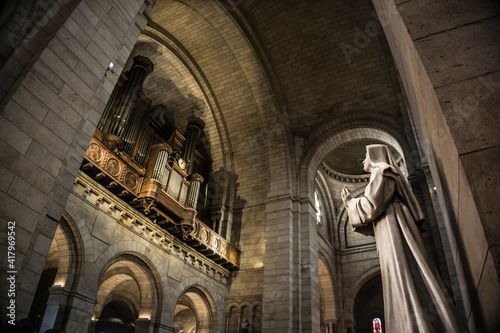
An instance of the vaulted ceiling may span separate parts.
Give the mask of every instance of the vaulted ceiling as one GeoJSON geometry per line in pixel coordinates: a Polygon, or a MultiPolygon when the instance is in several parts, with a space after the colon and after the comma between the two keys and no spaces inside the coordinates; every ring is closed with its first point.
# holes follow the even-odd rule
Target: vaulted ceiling
{"type": "MultiPolygon", "coordinates": [[[[303,138],[306,146],[320,126],[360,126],[369,121],[386,121],[396,127],[399,121],[403,100],[397,74],[386,41],[369,0],[341,1],[267,1],[260,0],[216,1],[192,0],[158,0],[153,9],[152,18],[135,47],[132,55],[142,54],[151,58],[155,64],[155,71],[145,82],[145,92],[153,101],[153,105],[163,104],[167,111],[166,118],[171,119],[180,130],[184,129],[190,116],[200,117],[207,124],[205,133],[215,170],[222,168],[246,175],[250,179],[271,177],[269,171],[273,164],[270,159],[289,162],[304,153],[290,148],[294,137],[303,138]]],[[[258,201],[265,196],[267,188],[254,186],[247,189],[258,201]]]]}

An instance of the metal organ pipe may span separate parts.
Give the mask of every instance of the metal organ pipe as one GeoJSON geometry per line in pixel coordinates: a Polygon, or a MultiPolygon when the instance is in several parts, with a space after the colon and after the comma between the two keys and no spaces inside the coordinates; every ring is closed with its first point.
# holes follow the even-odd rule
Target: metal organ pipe
{"type": "MultiPolygon", "coordinates": [[[[168,156],[169,155],[167,150],[161,150],[158,154],[158,155],[154,169],[152,176],[152,178],[156,179],[161,181],[163,177],[163,173],[165,169],[165,166],[167,162],[168,156]]],[[[166,184],[162,184],[163,187],[166,184]]]]}
{"type": "Polygon", "coordinates": [[[205,126],[204,122],[198,118],[193,117],[188,119],[188,128],[186,138],[186,144],[183,155],[185,160],[189,161],[189,167],[186,173],[190,174],[193,172],[194,160],[194,156],[197,144],[198,139],[205,126]]]}
{"type": "Polygon", "coordinates": [[[115,101],[118,94],[122,87],[119,83],[117,83],[114,88],[109,100],[106,106],[97,128],[102,132],[104,131],[104,128],[106,124],[107,120],[112,109],[115,104],[115,101]]]}
{"type": "Polygon", "coordinates": [[[191,180],[191,184],[186,206],[190,208],[196,209],[201,183],[203,182],[203,177],[198,174],[194,174],[190,176],[191,180]]]}
{"type": "Polygon", "coordinates": [[[134,57],[134,63],[132,67],[130,76],[126,86],[125,91],[117,107],[108,132],[121,137],[126,127],[138,93],[142,87],[142,85],[147,75],[153,71],[154,65],[148,58],[141,56],[134,57]]]}
{"type": "Polygon", "coordinates": [[[130,124],[126,130],[123,138],[124,144],[124,151],[130,155],[132,155],[132,151],[139,132],[142,125],[144,115],[139,106],[136,105],[132,111],[132,115],[130,119],[130,124]]]}

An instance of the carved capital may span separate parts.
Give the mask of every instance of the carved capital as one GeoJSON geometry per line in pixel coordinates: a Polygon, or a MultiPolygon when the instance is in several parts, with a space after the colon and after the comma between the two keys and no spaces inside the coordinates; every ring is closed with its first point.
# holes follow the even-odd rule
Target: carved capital
{"type": "Polygon", "coordinates": [[[189,181],[193,182],[196,181],[200,181],[198,182],[203,183],[204,179],[202,176],[196,173],[197,174],[191,174],[189,177],[189,181]]]}
{"type": "Polygon", "coordinates": [[[203,131],[205,124],[200,118],[194,117],[190,117],[188,120],[188,129],[192,127],[194,127],[199,130],[199,134],[202,130],[203,131]]]}

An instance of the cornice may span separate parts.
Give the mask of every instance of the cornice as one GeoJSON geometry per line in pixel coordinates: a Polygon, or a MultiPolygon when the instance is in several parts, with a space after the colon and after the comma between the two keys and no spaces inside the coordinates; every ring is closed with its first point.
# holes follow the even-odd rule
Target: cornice
{"type": "Polygon", "coordinates": [[[167,254],[175,256],[182,260],[185,264],[196,269],[211,278],[224,284],[229,276],[229,271],[201,254],[156,224],[154,219],[152,220],[143,215],[111,193],[101,185],[94,181],[91,177],[80,171],[75,180],[72,193],[83,200],[90,205],[104,212],[109,216],[116,220],[119,224],[167,254]]]}

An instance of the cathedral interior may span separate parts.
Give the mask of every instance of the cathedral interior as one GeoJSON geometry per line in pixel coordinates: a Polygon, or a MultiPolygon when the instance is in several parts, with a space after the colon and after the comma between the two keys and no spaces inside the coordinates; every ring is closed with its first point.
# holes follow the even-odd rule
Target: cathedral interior
{"type": "MultiPolygon", "coordinates": [[[[500,230],[498,223],[500,188],[500,6],[497,1],[359,0],[51,0],[5,0],[0,6],[0,233],[2,330],[27,327],[26,332],[183,332],[302,332],[341,333],[385,332],[384,304],[379,259],[374,238],[352,230],[340,193],[345,186],[356,196],[362,196],[370,176],[362,167],[366,145],[378,143],[388,145],[426,215],[421,234],[451,298],[471,333],[500,331],[500,230]]],[[[439,315],[429,303],[424,310],[430,317],[439,315]]]]}

